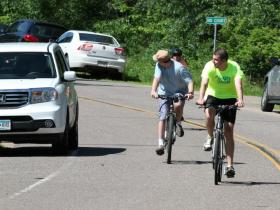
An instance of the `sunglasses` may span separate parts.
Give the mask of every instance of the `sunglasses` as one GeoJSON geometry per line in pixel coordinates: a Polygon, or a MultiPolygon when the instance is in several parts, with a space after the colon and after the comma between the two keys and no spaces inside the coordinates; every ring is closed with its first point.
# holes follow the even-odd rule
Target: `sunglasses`
{"type": "Polygon", "coordinates": [[[164,63],[165,63],[165,64],[169,62],[171,60],[169,59],[161,62],[164,63]]]}

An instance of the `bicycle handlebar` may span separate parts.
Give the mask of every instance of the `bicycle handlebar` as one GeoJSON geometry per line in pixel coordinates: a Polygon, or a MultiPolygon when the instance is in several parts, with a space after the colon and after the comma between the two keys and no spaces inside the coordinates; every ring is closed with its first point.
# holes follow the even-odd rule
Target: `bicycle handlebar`
{"type": "MultiPolygon", "coordinates": [[[[239,110],[238,107],[239,109],[238,105],[234,104],[232,105],[215,105],[209,107],[211,107],[215,109],[216,109],[217,113],[221,112],[227,109],[234,109],[239,110]]],[[[199,105],[199,108],[206,108],[206,106],[207,105],[203,104],[204,105],[196,104],[199,105]]]]}
{"type": "Polygon", "coordinates": [[[177,94],[176,94],[172,96],[158,95],[158,98],[165,99],[169,99],[175,102],[178,102],[180,100],[186,100],[187,98],[183,96],[185,95],[179,94],[181,95],[177,94]]]}

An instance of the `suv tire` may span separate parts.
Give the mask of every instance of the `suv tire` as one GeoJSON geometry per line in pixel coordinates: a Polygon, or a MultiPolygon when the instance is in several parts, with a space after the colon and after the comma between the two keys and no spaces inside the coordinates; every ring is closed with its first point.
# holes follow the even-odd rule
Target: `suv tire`
{"type": "Polygon", "coordinates": [[[268,87],[267,82],[264,87],[263,93],[261,101],[261,110],[265,112],[272,112],[273,108],[274,108],[274,104],[269,104],[268,101],[268,87]]]}
{"type": "Polygon", "coordinates": [[[54,154],[59,155],[66,155],[68,153],[69,143],[69,117],[67,112],[67,114],[65,128],[64,132],[60,134],[57,134],[57,136],[55,140],[53,141],[52,146],[54,153],[54,154]]]}
{"type": "Polygon", "coordinates": [[[78,121],[79,108],[78,103],[76,109],[76,114],[75,121],[73,126],[70,130],[69,135],[69,148],[70,150],[74,150],[78,149],[78,121]]]}

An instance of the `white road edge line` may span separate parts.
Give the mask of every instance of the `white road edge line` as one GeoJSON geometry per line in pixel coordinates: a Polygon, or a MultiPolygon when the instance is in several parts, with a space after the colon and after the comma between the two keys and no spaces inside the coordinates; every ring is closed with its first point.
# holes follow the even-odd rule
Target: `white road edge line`
{"type": "MultiPolygon", "coordinates": [[[[70,166],[71,164],[72,166],[72,162],[69,162],[65,165],[64,165],[57,170],[46,177],[25,188],[17,192],[10,196],[9,195],[9,199],[14,199],[19,196],[25,193],[30,191],[36,187],[51,180],[58,175],[64,170],[70,166]]],[[[78,150],[74,151],[70,154],[71,156],[66,159],[73,159],[77,155],[77,151],[78,150]]]]}

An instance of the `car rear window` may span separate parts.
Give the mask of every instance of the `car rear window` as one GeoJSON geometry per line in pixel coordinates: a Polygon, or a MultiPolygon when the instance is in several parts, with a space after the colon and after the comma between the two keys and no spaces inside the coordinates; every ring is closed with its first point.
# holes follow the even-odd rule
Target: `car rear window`
{"type": "Polygon", "coordinates": [[[8,26],[7,32],[11,33],[16,32],[26,32],[26,31],[29,27],[29,25],[30,23],[23,21],[19,21],[17,22],[16,22],[9,27],[8,26]]]}
{"type": "Polygon", "coordinates": [[[36,24],[32,26],[30,30],[30,34],[37,36],[50,38],[57,39],[60,35],[64,33],[66,29],[63,28],[58,26],[43,24],[36,24]]]}
{"type": "Polygon", "coordinates": [[[83,33],[79,33],[80,40],[83,41],[88,41],[100,43],[105,44],[111,45],[115,45],[117,44],[112,37],[100,35],[98,34],[91,34],[83,33]]]}
{"type": "Polygon", "coordinates": [[[0,54],[0,79],[25,79],[48,78],[52,78],[56,77],[56,72],[54,71],[53,64],[51,59],[51,55],[48,53],[28,52],[24,53],[20,52],[5,52],[0,54]]]}

